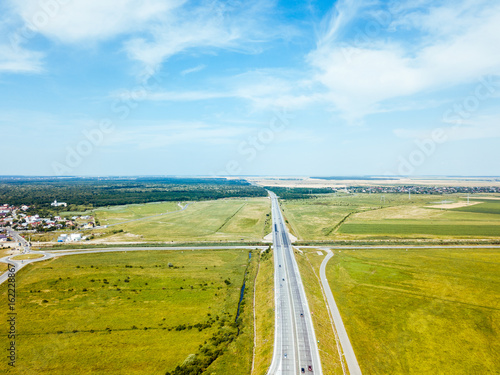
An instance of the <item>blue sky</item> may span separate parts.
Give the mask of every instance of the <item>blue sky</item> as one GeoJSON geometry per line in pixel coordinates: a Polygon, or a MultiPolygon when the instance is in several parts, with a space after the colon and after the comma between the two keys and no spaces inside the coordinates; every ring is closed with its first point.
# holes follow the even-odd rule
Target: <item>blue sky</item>
{"type": "Polygon", "coordinates": [[[491,0],[333,1],[226,1],[140,0],[6,0],[0,6],[0,125],[4,158],[0,174],[9,175],[391,175],[500,175],[500,3],[491,0]]]}

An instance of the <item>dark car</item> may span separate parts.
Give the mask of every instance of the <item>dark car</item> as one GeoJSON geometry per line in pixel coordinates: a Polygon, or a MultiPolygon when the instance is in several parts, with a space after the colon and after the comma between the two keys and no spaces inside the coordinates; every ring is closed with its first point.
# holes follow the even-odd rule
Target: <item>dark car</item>
{"type": "Polygon", "coordinates": [[[312,371],[312,367],[310,364],[308,367],[308,371],[312,371]]]}
{"type": "Polygon", "coordinates": [[[303,368],[301,368],[301,373],[305,373],[305,369],[303,368]]]}
{"type": "Polygon", "coordinates": [[[302,313],[299,315],[302,317],[305,315],[302,313]]]}

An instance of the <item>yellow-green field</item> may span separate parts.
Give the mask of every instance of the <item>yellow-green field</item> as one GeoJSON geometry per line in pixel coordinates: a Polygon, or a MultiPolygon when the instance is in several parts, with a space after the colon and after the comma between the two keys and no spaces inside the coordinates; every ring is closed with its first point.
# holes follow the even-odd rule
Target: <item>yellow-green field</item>
{"type": "MultiPolygon", "coordinates": [[[[160,202],[158,203],[136,204],[121,206],[112,206],[110,207],[97,209],[93,213],[95,217],[100,223],[100,225],[106,225],[113,224],[130,220],[133,220],[155,215],[177,211],[181,209],[178,202],[160,202]]],[[[183,207],[186,203],[183,202],[179,204],[183,207]]]]}
{"type": "Polygon", "coordinates": [[[11,259],[15,260],[22,260],[37,259],[43,257],[43,255],[41,254],[32,253],[30,254],[25,254],[16,256],[11,259]]]}
{"type": "Polygon", "coordinates": [[[335,250],[327,268],[327,276],[362,371],[366,374],[498,374],[500,364],[500,249],[410,249],[405,250],[335,250]]]}
{"type": "MultiPolygon", "coordinates": [[[[184,242],[207,241],[259,241],[271,231],[270,224],[270,203],[268,198],[253,198],[251,199],[225,199],[213,201],[192,202],[186,210],[165,215],[113,226],[114,231],[122,229],[124,233],[119,233],[105,240],[135,241],[179,241],[184,242]]],[[[97,216],[102,226],[108,223],[134,219],[141,206],[135,204],[132,215],[130,206],[105,210],[97,210],[97,216]]],[[[143,205],[148,208],[147,217],[164,211],[173,203],[163,204],[151,205],[143,205]],[[159,209],[153,212],[153,208],[159,209]]],[[[94,233],[112,230],[108,227],[108,230],[96,229],[94,233]]],[[[174,211],[179,210],[178,205],[174,211]]]]}
{"type": "MultiPolygon", "coordinates": [[[[253,343],[252,309],[253,287],[246,292],[244,301],[248,306],[244,311],[240,323],[234,324],[240,292],[246,269],[251,279],[256,260],[249,261],[248,251],[236,250],[215,251],[154,251],[77,255],[64,257],[30,265],[21,270],[16,279],[17,288],[16,309],[16,344],[17,356],[15,370],[8,367],[6,357],[0,362],[0,373],[25,374],[163,374],[186,362],[209,361],[219,349],[231,354],[235,347],[240,348],[239,359],[248,365],[239,373],[248,373],[252,354],[247,342],[253,343]],[[241,334],[236,336],[238,326],[241,334]]],[[[7,330],[7,308],[1,310],[0,344],[6,351],[8,347],[7,330]]],[[[7,284],[0,286],[0,298],[7,303],[7,284]]],[[[211,364],[224,368],[224,354],[211,364]]]]}
{"type": "Polygon", "coordinates": [[[465,207],[450,209],[434,208],[443,200],[454,202],[466,202],[466,198],[458,195],[448,196],[413,195],[409,200],[408,195],[398,194],[388,194],[384,196],[378,194],[336,195],[331,194],[314,199],[284,201],[282,205],[286,218],[293,234],[301,240],[316,240],[320,241],[366,239],[407,239],[496,238],[500,237],[500,201],[476,200],[482,203],[465,207]]]}

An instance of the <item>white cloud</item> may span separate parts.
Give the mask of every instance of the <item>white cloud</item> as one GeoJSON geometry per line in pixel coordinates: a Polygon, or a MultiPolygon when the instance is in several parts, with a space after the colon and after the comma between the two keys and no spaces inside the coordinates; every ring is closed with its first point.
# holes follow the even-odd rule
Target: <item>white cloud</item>
{"type": "Polygon", "coordinates": [[[182,0],[116,0],[112,1],[92,0],[56,0],[50,1],[28,0],[20,1],[10,0],[11,6],[23,19],[30,28],[50,38],[66,43],[92,42],[105,40],[123,33],[129,33],[143,29],[149,23],[159,19],[159,17],[180,6],[186,1],[182,0]]]}
{"type": "Polygon", "coordinates": [[[8,16],[9,12],[2,3],[0,6],[0,73],[38,73],[43,71],[43,59],[45,55],[41,52],[29,50],[25,45],[28,38],[31,34],[19,26],[19,20],[8,16]]]}
{"type": "Polygon", "coordinates": [[[21,18],[28,28],[49,38],[66,44],[91,45],[123,36],[123,48],[130,58],[141,63],[149,73],[157,70],[161,64],[173,55],[190,50],[212,51],[216,49],[226,49],[249,53],[260,51],[262,47],[262,42],[278,37],[286,37],[291,31],[282,27],[276,20],[272,26],[264,26],[272,16],[275,1],[258,0],[251,2],[214,0],[209,2],[191,2],[187,0],[116,0],[112,1],[94,0],[52,0],[48,1],[30,0],[21,1],[9,0],[11,15],[21,18]]]}
{"type": "Polygon", "coordinates": [[[278,25],[274,31],[263,26],[262,20],[267,17],[266,13],[272,7],[274,2],[257,1],[250,3],[212,1],[196,7],[184,7],[173,12],[172,16],[149,28],[149,36],[135,38],[125,43],[125,49],[131,58],[141,62],[151,70],[155,70],[166,60],[176,54],[196,48],[209,51],[215,49],[223,49],[251,53],[259,51],[261,42],[274,37],[281,29],[278,25]]]}
{"type": "MultiPolygon", "coordinates": [[[[297,109],[320,100],[321,94],[314,93],[307,80],[301,79],[299,72],[282,70],[259,70],[251,71],[235,76],[213,79],[208,82],[204,82],[205,87],[211,87],[211,90],[178,91],[164,91],[148,93],[144,99],[154,101],[182,101],[182,102],[232,98],[245,100],[251,103],[253,109],[262,110],[262,109],[281,108],[297,109]]],[[[118,98],[123,94],[118,93],[118,98]]]]}
{"type": "Polygon", "coordinates": [[[411,31],[402,41],[382,31],[371,38],[365,35],[351,43],[349,39],[342,41],[342,26],[346,23],[345,18],[352,19],[352,10],[361,8],[354,2],[344,1],[338,7],[339,11],[331,15],[332,19],[327,22],[330,27],[319,37],[317,48],[309,54],[308,61],[316,71],[315,78],[328,89],[326,96],[331,100],[332,104],[348,118],[360,118],[367,114],[379,111],[382,105],[392,99],[410,96],[419,93],[446,88],[474,81],[486,74],[500,75],[500,5],[490,3],[484,8],[482,3],[467,1],[448,3],[441,6],[428,7],[428,12],[422,12],[418,9],[409,14],[408,11],[394,14],[393,28],[405,27],[411,31]],[[455,27],[448,26],[452,19],[455,27]]]}
{"type": "Polygon", "coordinates": [[[201,71],[206,68],[206,65],[202,64],[201,64],[194,67],[186,69],[181,72],[181,75],[187,75],[193,73],[195,73],[201,71]]]}
{"type": "Polygon", "coordinates": [[[19,46],[15,46],[7,44],[0,45],[0,72],[15,73],[40,73],[43,69],[43,59],[44,55],[42,53],[28,50],[19,46]]]}

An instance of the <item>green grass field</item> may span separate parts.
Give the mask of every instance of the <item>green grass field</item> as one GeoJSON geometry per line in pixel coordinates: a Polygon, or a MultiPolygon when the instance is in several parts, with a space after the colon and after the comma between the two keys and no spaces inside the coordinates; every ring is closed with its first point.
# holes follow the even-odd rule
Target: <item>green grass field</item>
{"type": "MultiPolygon", "coordinates": [[[[250,198],[248,199],[227,199],[212,201],[194,202],[184,211],[114,226],[113,230],[123,229],[124,232],[113,236],[114,240],[127,241],[186,241],[190,242],[197,241],[259,241],[270,232],[270,203],[268,198],[250,198]]],[[[98,217],[101,224],[130,220],[134,216],[126,216],[130,211],[129,205],[121,210],[117,208],[108,210],[98,211],[98,217]]],[[[151,207],[156,205],[144,205],[149,208],[147,214],[154,214],[151,207]]],[[[138,213],[140,206],[134,206],[133,211],[138,213]]],[[[93,232],[103,232],[103,229],[97,229],[93,232]]],[[[163,203],[155,206],[161,207],[163,203]]]]}
{"type": "MultiPolygon", "coordinates": [[[[121,206],[113,206],[106,208],[101,208],[94,211],[95,218],[99,221],[101,225],[106,225],[113,224],[129,220],[133,220],[164,213],[177,211],[181,209],[178,204],[178,202],[161,202],[159,203],[137,204],[121,206]]],[[[180,203],[183,206],[187,203],[180,203]]]]}
{"type": "Polygon", "coordinates": [[[496,374],[500,368],[500,249],[451,249],[409,250],[335,250],[327,269],[327,276],[362,371],[367,374],[496,374]]]}
{"type": "MultiPolygon", "coordinates": [[[[500,215],[500,200],[486,200],[481,202],[484,202],[470,206],[453,209],[456,211],[469,212],[482,213],[489,214],[500,215]]],[[[481,201],[479,200],[474,200],[477,201],[481,201]]]]}
{"type": "Polygon", "coordinates": [[[274,306],[274,271],[273,252],[269,251],[262,254],[256,282],[255,313],[255,319],[256,331],[254,369],[251,375],[265,375],[271,363],[272,359],[274,343],[274,321],[275,317],[274,306]]]}
{"type": "Polygon", "coordinates": [[[443,210],[432,207],[444,199],[454,202],[464,201],[460,195],[435,196],[417,195],[409,199],[407,195],[399,194],[387,194],[384,198],[381,194],[336,195],[332,194],[315,199],[284,201],[282,205],[284,213],[293,234],[301,240],[312,241],[371,239],[380,239],[384,238],[403,239],[420,238],[424,239],[477,238],[500,238],[500,216],[497,211],[500,206],[500,201],[490,201],[462,208],[443,210]]]}
{"type": "MultiPolygon", "coordinates": [[[[0,372],[18,374],[165,374],[196,354],[206,359],[216,350],[227,347],[227,340],[233,337],[230,345],[242,345],[239,339],[234,340],[236,331],[235,319],[240,291],[248,261],[248,251],[234,250],[220,251],[154,251],[77,255],[64,257],[30,265],[17,274],[16,329],[18,334],[16,339],[17,359],[15,370],[9,369],[5,359],[0,362],[0,372]]],[[[8,349],[6,308],[1,311],[0,341],[4,349],[8,349]]],[[[0,286],[0,298],[7,303],[7,285],[0,286]]],[[[244,326],[240,333],[253,335],[252,325],[244,326]]],[[[242,354],[248,364],[251,359],[251,348],[242,354]]],[[[245,314],[252,316],[251,308],[245,314]]],[[[224,355],[215,361],[221,362],[224,355]]]]}

